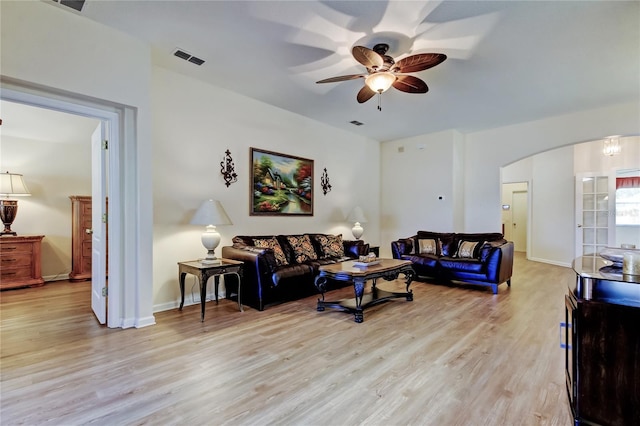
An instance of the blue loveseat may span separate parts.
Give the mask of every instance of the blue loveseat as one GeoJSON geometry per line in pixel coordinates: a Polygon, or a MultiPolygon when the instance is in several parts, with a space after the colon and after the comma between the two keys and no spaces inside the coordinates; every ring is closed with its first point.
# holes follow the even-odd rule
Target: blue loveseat
{"type": "Polygon", "coordinates": [[[514,247],[513,242],[505,240],[501,233],[445,233],[426,231],[418,231],[414,236],[399,239],[391,243],[392,254],[395,259],[411,260],[417,278],[431,278],[436,281],[451,282],[457,281],[480,285],[489,286],[495,295],[498,291],[498,285],[505,283],[510,287],[513,268],[513,259],[514,247]]]}

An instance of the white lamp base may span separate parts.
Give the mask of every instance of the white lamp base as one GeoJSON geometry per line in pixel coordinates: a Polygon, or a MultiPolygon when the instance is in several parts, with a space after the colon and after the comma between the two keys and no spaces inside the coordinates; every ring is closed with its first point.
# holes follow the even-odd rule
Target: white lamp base
{"type": "Polygon", "coordinates": [[[352,233],[354,237],[357,240],[361,239],[360,238],[363,234],[364,230],[359,222],[356,222],[353,227],[352,229],[352,233]]]}
{"type": "Polygon", "coordinates": [[[211,225],[206,225],[206,231],[202,234],[201,239],[203,246],[208,250],[207,254],[205,258],[201,260],[201,263],[206,264],[220,264],[221,262],[215,255],[215,250],[219,244],[221,239],[220,235],[217,231],[215,226],[211,225]]]}

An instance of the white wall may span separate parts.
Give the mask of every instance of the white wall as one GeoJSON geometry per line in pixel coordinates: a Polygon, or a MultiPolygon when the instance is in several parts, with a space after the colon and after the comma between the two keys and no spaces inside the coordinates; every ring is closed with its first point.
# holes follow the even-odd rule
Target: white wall
{"type": "Polygon", "coordinates": [[[566,115],[479,132],[467,134],[465,139],[466,143],[465,208],[465,230],[472,232],[500,229],[500,179],[499,168],[531,155],[559,147],[602,138],[609,135],[619,134],[624,135],[640,135],[640,103],[625,103],[566,115]]]}
{"type": "Polygon", "coordinates": [[[378,142],[320,124],[306,118],[206,84],[156,66],[153,71],[152,90],[153,94],[154,190],[154,310],[175,308],[179,300],[176,262],[204,257],[205,251],[199,239],[204,228],[188,224],[191,216],[203,200],[211,198],[221,201],[234,225],[217,227],[223,239],[215,254],[220,255],[222,246],[231,244],[231,238],[236,235],[262,235],[313,232],[341,233],[345,239],[352,239],[351,225],[344,219],[352,207],[360,204],[368,218],[362,239],[373,245],[379,245],[380,150],[378,142]],[[249,216],[249,208],[251,185],[249,181],[250,147],[293,155],[314,160],[314,215],[301,217],[249,216]],[[220,164],[228,148],[231,153],[239,180],[227,188],[220,172],[220,164]],[[333,190],[324,196],[320,186],[320,175],[326,166],[333,190]]]}
{"type": "Polygon", "coordinates": [[[3,135],[0,145],[2,156],[1,164],[3,170],[16,171],[23,175],[32,197],[22,197],[18,200],[19,212],[11,228],[20,235],[45,235],[42,244],[42,274],[45,281],[68,278],[71,267],[71,208],[70,195],[91,195],[91,147],[88,139],[84,141],[63,141],[55,142],[31,140],[3,135]]]}
{"type": "Polygon", "coordinates": [[[535,155],[533,163],[532,186],[533,196],[531,210],[531,249],[527,256],[532,260],[567,266],[570,266],[575,254],[574,246],[575,236],[575,200],[574,193],[575,181],[572,167],[573,159],[573,148],[569,146],[535,155]]]}
{"type": "MultiPolygon", "coordinates": [[[[502,182],[529,182],[529,218],[528,247],[527,258],[532,260],[569,267],[574,256],[574,201],[573,146],[568,146],[534,155],[502,168],[502,182]]],[[[504,219],[508,212],[502,212],[504,219]]]]}
{"type": "MultiPolygon", "coordinates": [[[[464,227],[456,227],[451,219],[461,214],[452,204],[433,202],[437,193],[451,191],[453,187],[452,169],[457,157],[454,144],[456,132],[445,132],[408,139],[382,143],[382,186],[381,203],[383,215],[381,232],[384,247],[395,239],[412,235],[419,229],[467,232],[499,232],[501,228],[501,167],[538,153],[615,134],[640,135],[640,104],[626,103],[536,121],[508,126],[464,135],[463,188],[464,202],[462,206],[464,227]],[[403,145],[410,154],[406,162],[396,150],[403,145]],[[427,144],[425,151],[417,150],[416,146],[421,143],[427,144]],[[402,187],[403,191],[392,191],[393,186],[402,187]]],[[[547,209],[544,203],[556,202],[555,211],[562,214],[551,217],[548,209],[538,212],[537,226],[547,226],[539,237],[553,237],[556,241],[532,241],[532,258],[568,266],[573,257],[573,214],[569,214],[568,202],[573,206],[573,183],[567,178],[573,175],[572,162],[566,151],[558,151],[559,159],[550,154],[550,164],[531,164],[532,179],[537,176],[541,183],[533,182],[530,191],[535,193],[537,185],[550,185],[559,195],[544,194],[542,207],[531,207],[537,209],[547,209]],[[545,218],[553,222],[549,227],[545,218]]],[[[523,177],[512,176],[508,181],[529,180],[523,177]]],[[[454,173],[459,179],[461,173],[454,173]]]]}
{"type": "MultiPolygon", "coordinates": [[[[588,142],[560,148],[531,156],[502,168],[502,182],[512,182],[529,181],[533,183],[530,191],[532,224],[530,233],[531,239],[529,258],[537,261],[568,266],[575,255],[575,175],[587,172],[594,172],[606,174],[613,173],[617,170],[640,168],[640,137],[621,137],[622,154],[617,156],[609,157],[602,155],[602,140],[588,142]]],[[[617,244],[638,241],[638,228],[616,227],[617,244]]]]}
{"type": "Polygon", "coordinates": [[[456,170],[453,164],[460,164],[460,149],[459,133],[454,130],[383,143],[381,147],[381,203],[382,207],[381,230],[382,243],[380,251],[381,256],[391,256],[390,244],[392,240],[413,235],[419,230],[450,231],[457,229],[456,212],[462,211],[462,206],[454,208],[455,202],[460,200],[456,170]]]}

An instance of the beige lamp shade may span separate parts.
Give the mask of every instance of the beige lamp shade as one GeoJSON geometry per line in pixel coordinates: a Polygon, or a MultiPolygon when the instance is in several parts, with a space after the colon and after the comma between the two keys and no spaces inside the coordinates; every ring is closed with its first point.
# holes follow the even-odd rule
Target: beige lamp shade
{"type": "Polygon", "coordinates": [[[17,196],[30,196],[31,194],[26,185],[23,178],[23,175],[6,172],[1,174],[0,175],[0,196],[6,197],[17,196]]]}
{"type": "Polygon", "coordinates": [[[220,243],[221,237],[216,228],[217,225],[230,225],[232,223],[222,205],[219,201],[210,199],[202,203],[192,218],[190,223],[196,225],[204,225],[207,227],[201,237],[202,244],[207,250],[207,255],[201,262],[207,264],[212,264],[220,262],[215,255],[215,250],[220,243]]]}

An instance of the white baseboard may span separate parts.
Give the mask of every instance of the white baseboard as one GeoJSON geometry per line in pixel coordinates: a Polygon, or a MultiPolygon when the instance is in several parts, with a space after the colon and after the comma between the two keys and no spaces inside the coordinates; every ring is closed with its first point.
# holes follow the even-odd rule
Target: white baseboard
{"type": "MultiPolygon", "coordinates": [[[[180,304],[180,300],[172,301],[160,304],[155,304],[153,307],[153,312],[160,312],[179,308],[180,304]]],[[[184,306],[188,306],[193,305],[200,304],[200,299],[199,294],[191,293],[185,289],[185,301],[184,306]]],[[[215,294],[211,290],[206,297],[206,301],[215,300],[215,294]]],[[[226,298],[226,292],[220,289],[218,297],[219,300],[226,298]]]]}
{"type": "Polygon", "coordinates": [[[535,258],[533,257],[529,257],[528,260],[543,263],[564,267],[571,268],[571,263],[560,262],[546,259],[535,258]]]}
{"type": "Polygon", "coordinates": [[[155,317],[153,316],[137,319],[134,325],[134,327],[139,328],[150,326],[156,324],[155,317]]]}

